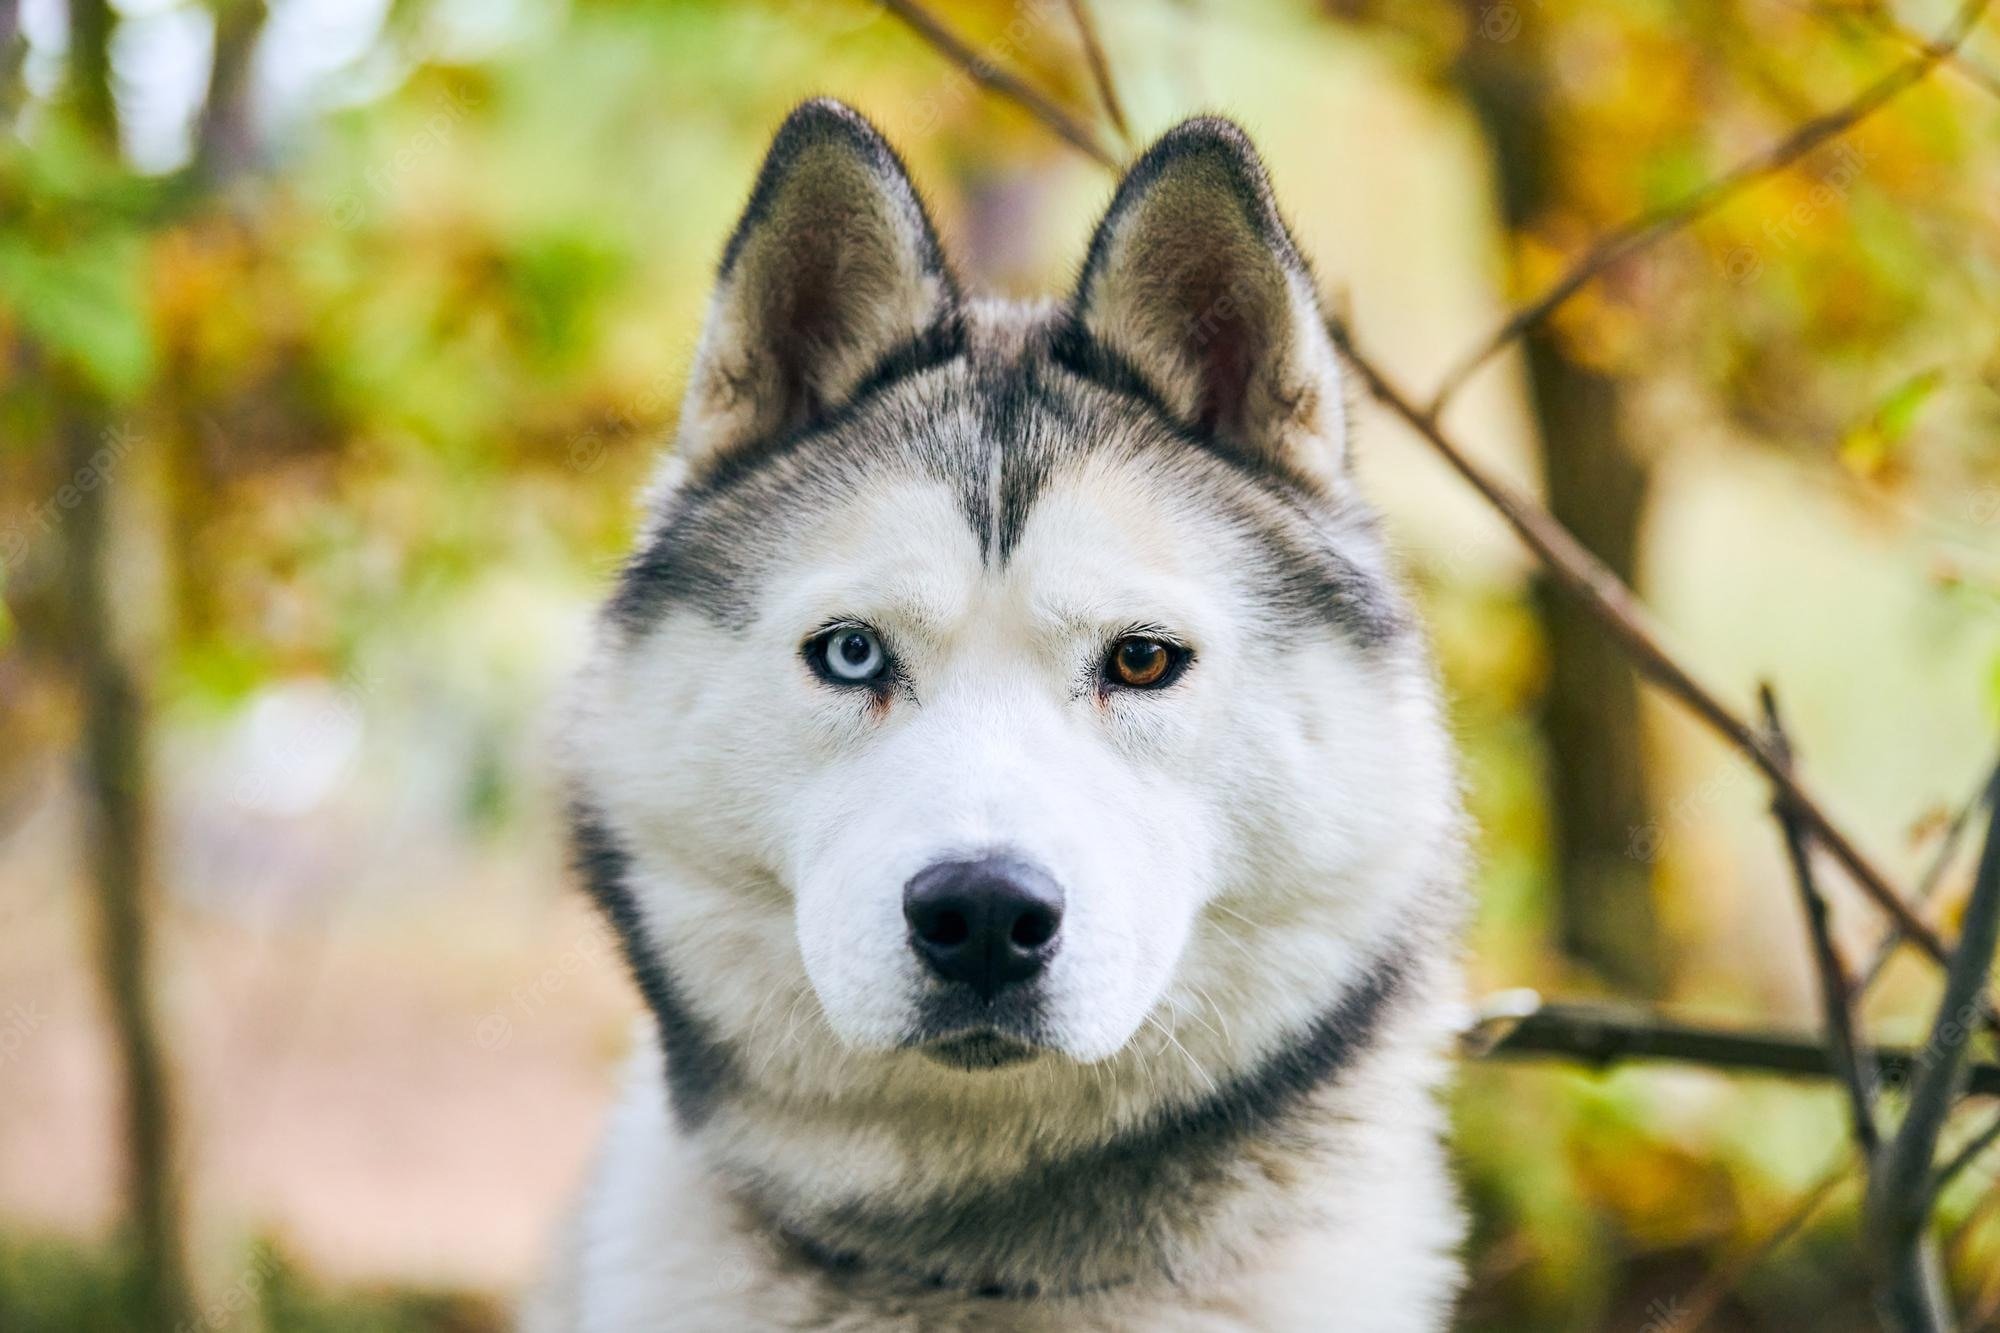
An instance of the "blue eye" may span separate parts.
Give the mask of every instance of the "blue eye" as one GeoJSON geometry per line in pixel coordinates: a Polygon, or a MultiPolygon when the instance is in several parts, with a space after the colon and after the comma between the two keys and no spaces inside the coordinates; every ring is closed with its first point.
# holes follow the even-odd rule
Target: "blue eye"
{"type": "Polygon", "coordinates": [[[854,685],[874,684],[886,675],[889,667],[889,657],[879,638],[873,631],[861,626],[845,625],[827,631],[814,640],[808,650],[809,659],[824,677],[837,684],[854,685]]]}

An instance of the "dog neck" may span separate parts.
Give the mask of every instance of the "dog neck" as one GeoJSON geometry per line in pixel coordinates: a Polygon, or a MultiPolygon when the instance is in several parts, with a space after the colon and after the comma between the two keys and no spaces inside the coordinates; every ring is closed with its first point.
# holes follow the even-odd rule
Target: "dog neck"
{"type": "Polygon", "coordinates": [[[711,1164],[765,1241],[838,1286],[957,1292],[992,1299],[1082,1295],[1116,1288],[1182,1281],[1218,1265],[1231,1238],[1283,1229],[1320,1176],[1313,1166],[1339,1152],[1340,1117],[1327,1115],[1326,1098],[1380,1044],[1414,998],[1416,963],[1399,947],[1390,947],[1354,976],[1313,1020],[1255,1063],[1190,1101],[1156,1107],[1135,1121],[1086,1143],[1074,1132],[1039,1143],[1022,1122],[997,1121],[1020,1138],[1006,1145],[1013,1164],[1003,1172],[948,1178],[949,1163],[991,1148],[995,1125],[970,1116],[924,1124],[884,1124],[912,1159],[936,1170],[885,1178],[812,1166],[790,1171],[756,1155],[740,1126],[758,1114],[745,1105],[716,1116],[711,1164]]]}

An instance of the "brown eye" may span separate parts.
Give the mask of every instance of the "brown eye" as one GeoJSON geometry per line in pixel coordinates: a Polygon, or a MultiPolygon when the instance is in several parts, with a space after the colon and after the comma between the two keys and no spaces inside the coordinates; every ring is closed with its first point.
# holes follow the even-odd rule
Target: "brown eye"
{"type": "Polygon", "coordinates": [[[1109,677],[1113,682],[1130,688],[1151,689],[1170,683],[1187,657],[1186,650],[1158,639],[1139,635],[1131,635],[1118,640],[1112,647],[1107,663],[1109,677]]]}

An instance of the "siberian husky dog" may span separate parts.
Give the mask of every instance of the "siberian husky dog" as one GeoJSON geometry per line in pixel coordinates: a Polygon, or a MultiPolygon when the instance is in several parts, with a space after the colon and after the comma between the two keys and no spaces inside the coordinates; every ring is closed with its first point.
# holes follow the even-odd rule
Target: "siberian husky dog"
{"type": "Polygon", "coordinates": [[[1462,809],[1431,665],[1351,474],[1341,370],[1309,276],[1249,140],[1226,120],[1192,119],[1163,136],[1122,179],[1067,300],[1026,306],[964,295],[901,161],[868,122],[843,104],[814,100],[783,123],[726,250],[672,448],[647,499],[643,532],[607,606],[568,732],[581,875],[618,935],[651,1017],[582,1201],[528,1322],[547,1333],[696,1329],[1435,1330],[1450,1318],[1462,1233],[1436,1101],[1458,1008],[1462,809]]]}

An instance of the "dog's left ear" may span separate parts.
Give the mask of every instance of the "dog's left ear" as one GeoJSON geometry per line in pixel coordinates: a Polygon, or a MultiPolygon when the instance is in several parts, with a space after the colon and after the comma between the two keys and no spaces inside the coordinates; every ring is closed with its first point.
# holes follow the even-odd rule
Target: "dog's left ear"
{"type": "Polygon", "coordinates": [[[791,113],[773,139],[742,218],[726,247],[682,409],[677,442],[680,459],[697,470],[710,466],[736,448],[809,426],[836,410],[892,355],[950,343],[958,327],[959,296],[929,218],[897,155],[866,118],[840,102],[825,98],[807,101],[791,113]]]}
{"type": "Polygon", "coordinates": [[[1093,239],[1072,306],[1086,345],[1105,350],[1131,370],[1184,426],[1260,462],[1274,464],[1332,489],[1345,477],[1346,432],[1340,367],[1318,303],[1313,280],[1276,208],[1264,166],[1244,132],[1228,120],[1206,117],[1185,122],[1165,134],[1129,169],[1093,239]]]}

